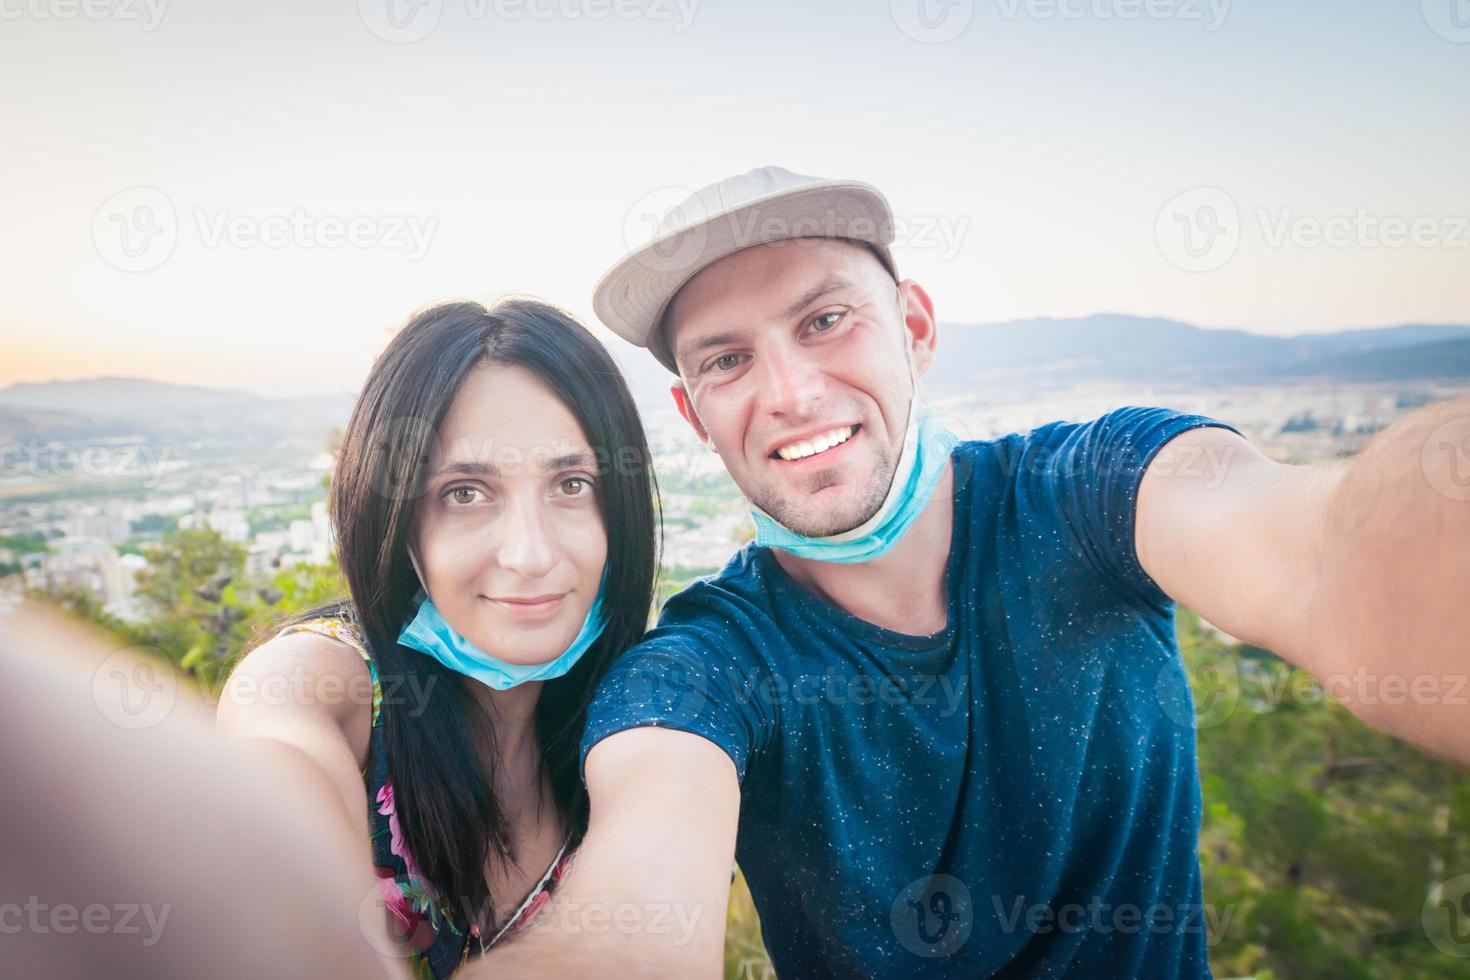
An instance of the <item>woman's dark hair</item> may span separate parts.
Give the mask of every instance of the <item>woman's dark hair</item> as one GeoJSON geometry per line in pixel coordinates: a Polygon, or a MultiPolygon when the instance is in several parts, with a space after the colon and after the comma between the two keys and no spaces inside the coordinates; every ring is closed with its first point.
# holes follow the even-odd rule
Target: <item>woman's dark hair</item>
{"type": "Polygon", "coordinates": [[[594,451],[600,472],[597,498],[608,537],[604,610],[609,620],[601,635],[565,676],[544,682],[535,715],[536,734],[557,805],[569,817],[574,843],[586,832],[587,802],[578,767],[579,744],[589,702],[612,657],[638,640],[647,627],[657,572],[656,486],[647,443],[631,394],[605,347],[567,313],[531,300],[508,300],[488,309],[471,302],[442,304],[416,315],[394,338],[372,366],[344,434],[330,489],[329,505],[339,560],[351,597],[294,619],[338,612],[354,619],[375,658],[385,694],[381,709],[397,816],[409,849],[433,888],[474,915],[490,909],[484,866],[492,853],[512,861],[504,812],[494,794],[494,724],[466,685],[474,683],[396,640],[403,626],[415,615],[419,581],[409,557],[410,530],[434,436],[467,374],[480,364],[513,365],[532,372],[564,400],[594,451]]]}

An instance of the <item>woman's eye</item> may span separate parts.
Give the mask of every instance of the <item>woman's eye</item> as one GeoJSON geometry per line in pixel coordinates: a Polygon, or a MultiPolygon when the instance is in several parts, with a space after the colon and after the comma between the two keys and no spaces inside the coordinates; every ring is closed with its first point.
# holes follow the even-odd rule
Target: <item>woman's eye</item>
{"type": "Polygon", "coordinates": [[[581,477],[573,477],[562,481],[560,485],[564,492],[569,496],[580,496],[585,494],[585,492],[591,488],[591,481],[581,477]]]}
{"type": "Polygon", "coordinates": [[[475,498],[480,492],[476,489],[472,487],[456,487],[449,490],[445,495],[446,499],[455,504],[465,506],[475,503],[475,498]]]}
{"type": "Polygon", "coordinates": [[[835,326],[842,318],[844,314],[843,311],[835,311],[827,313],[821,314],[811,320],[811,325],[814,332],[825,332],[835,326]]]}

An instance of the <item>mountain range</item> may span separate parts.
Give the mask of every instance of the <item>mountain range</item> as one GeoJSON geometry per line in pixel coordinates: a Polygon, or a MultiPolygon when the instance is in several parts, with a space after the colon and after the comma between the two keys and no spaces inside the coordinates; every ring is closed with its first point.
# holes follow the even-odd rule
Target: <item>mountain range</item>
{"type": "MultiPolygon", "coordinates": [[[[1041,318],[988,324],[944,324],[939,331],[939,355],[925,377],[925,390],[938,395],[996,391],[1023,398],[1028,391],[1097,382],[1209,387],[1254,384],[1470,381],[1470,326],[1421,324],[1277,337],[1229,329],[1207,329],[1176,321],[1111,314],[1076,319],[1041,318]]],[[[134,378],[110,378],[19,384],[0,389],[0,444],[31,438],[70,441],[135,436],[204,440],[220,444],[321,444],[326,431],[345,422],[351,406],[351,394],[275,400],[236,390],[177,385],[134,378]]],[[[648,411],[671,412],[667,391],[671,376],[646,353],[618,340],[611,349],[641,407],[648,411]]]]}

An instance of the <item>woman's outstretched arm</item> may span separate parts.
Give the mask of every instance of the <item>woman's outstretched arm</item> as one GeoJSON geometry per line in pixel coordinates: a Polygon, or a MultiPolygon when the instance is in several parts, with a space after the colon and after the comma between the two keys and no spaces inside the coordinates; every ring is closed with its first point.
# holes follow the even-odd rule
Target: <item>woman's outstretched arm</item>
{"type": "Polygon", "coordinates": [[[0,619],[0,840],[0,974],[136,977],[404,977],[405,969],[382,938],[383,916],[370,869],[362,860],[362,844],[347,834],[337,791],[306,758],[256,739],[233,743],[217,737],[209,710],[167,669],[111,648],[108,639],[33,603],[23,603],[0,619]]]}

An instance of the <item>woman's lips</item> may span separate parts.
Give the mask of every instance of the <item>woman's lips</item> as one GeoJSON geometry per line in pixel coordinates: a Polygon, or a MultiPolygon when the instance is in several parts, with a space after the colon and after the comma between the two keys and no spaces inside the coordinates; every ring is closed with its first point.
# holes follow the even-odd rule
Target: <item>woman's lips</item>
{"type": "Polygon", "coordinates": [[[544,620],[552,616],[560,609],[568,593],[562,593],[546,598],[542,598],[536,601],[514,600],[489,598],[491,602],[515,619],[526,621],[544,620]]]}

